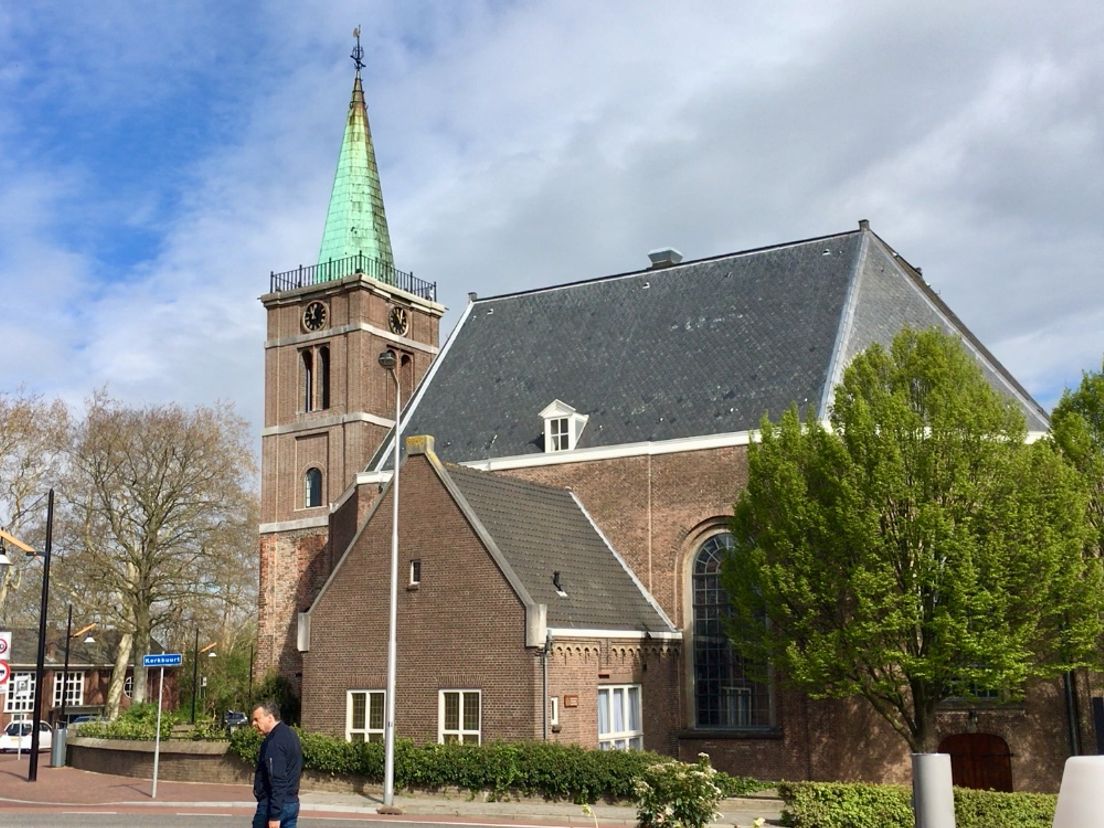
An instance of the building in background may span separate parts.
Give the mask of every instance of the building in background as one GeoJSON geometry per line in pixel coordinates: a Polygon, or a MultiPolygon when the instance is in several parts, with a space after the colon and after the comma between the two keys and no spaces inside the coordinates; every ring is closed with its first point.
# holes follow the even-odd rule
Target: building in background
{"type": "MultiPolygon", "coordinates": [[[[936,327],[960,336],[994,386],[1018,404],[1033,432],[1048,429],[1045,412],[898,253],[861,220],[855,230],[692,261],[667,248],[650,252],[650,266],[630,272],[493,297],[472,297],[448,342],[441,348],[435,286],[394,268],[358,64],[319,264],[273,276],[262,301],[268,313],[263,436],[259,669],[285,674],[302,692],[304,726],[358,740],[382,740],[387,634],[395,385],[377,355],[395,351],[406,453],[401,470],[397,732],[418,741],[550,740],[614,749],[645,747],[689,759],[704,750],[725,771],[770,778],[903,780],[908,772],[907,747],[863,702],[817,701],[756,679],[724,636],[726,598],[718,578],[733,504],[747,478],[747,447],[764,415],[776,418],[791,404],[825,418],[848,360],[874,342],[888,344],[902,327],[936,327]]],[[[1088,745],[1087,694],[1068,706],[1057,685],[1042,684],[1019,705],[974,703],[946,707],[938,722],[960,781],[1021,789],[1055,789],[1069,748],[1069,719],[1088,745]]]]}

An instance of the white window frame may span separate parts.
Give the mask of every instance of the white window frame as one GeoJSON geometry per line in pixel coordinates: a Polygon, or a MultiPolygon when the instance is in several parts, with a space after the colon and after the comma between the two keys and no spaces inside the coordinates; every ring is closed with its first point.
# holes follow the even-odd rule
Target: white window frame
{"type": "Polygon", "coordinates": [[[571,449],[570,429],[569,419],[566,417],[553,418],[548,420],[549,434],[551,444],[550,451],[557,452],[571,449]]]}
{"type": "Polygon", "coordinates": [[[8,692],[5,700],[4,713],[27,714],[33,713],[34,701],[37,690],[36,672],[15,672],[9,677],[8,692]],[[29,679],[31,692],[23,697],[17,697],[15,693],[15,685],[17,681],[24,678],[29,679]]]}
{"type": "Polygon", "coordinates": [[[624,685],[601,685],[598,689],[598,724],[599,750],[643,750],[643,702],[641,686],[637,683],[624,685]],[[630,723],[632,707],[630,700],[634,695],[636,699],[636,708],[639,718],[638,727],[632,728],[630,723]],[[602,709],[605,705],[607,731],[602,731],[602,709]],[[618,700],[621,707],[618,711],[618,700]],[[619,721],[620,728],[616,727],[619,721]]]}
{"type": "Polygon", "coordinates": [[[377,689],[347,689],[345,739],[350,742],[354,741],[354,735],[362,736],[362,742],[383,742],[386,722],[386,691],[377,689]],[[353,705],[354,697],[362,694],[365,698],[364,727],[355,727],[353,719],[353,705]],[[380,726],[376,728],[371,726],[371,715],[377,704],[382,713],[380,726]]]}
{"type": "Polygon", "coordinates": [[[421,582],[421,559],[413,559],[410,561],[409,572],[409,586],[418,586],[421,582]]]}
{"type": "MultiPolygon", "coordinates": [[[[66,692],[65,707],[77,707],[83,705],[83,696],[85,675],[84,671],[69,671],[66,692]]],[[[53,697],[53,708],[60,708],[62,704],[62,684],[66,673],[62,672],[54,672],[53,681],[54,690],[53,697]]]]}
{"type": "Polygon", "coordinates": [[[550,711],[549,715],[550,721],[550,726],[559,726],[559,696],[549,696],[550,711]]]}
{"type": "Polygon", "coordinates": [[[470,688],[444,689],[438,691],[438,743],[443,744],[448,741],[481,744],[482,717],[482,705],[481,690],[470,688]],[[464,727],[466,701],[469,694],[474,694],[479,705],[477,728],[473,730],[464,727]],[[457,695],[459,699],[457,728],[446,728],[445,722],[446,696],[457,695]]]}
{"type": "Polygon", "coordinates": [[[544,422],[544,449],[546,453],[554,453],[568,451],[575,449],[589,416],[581,414],[573,407],[556,399],[542,410],[539,415],[544,422]]]}
{"type": "Polygon", "coordinates": [[[132,698],[133,694],[133,683],[134,679],[133,674],[129,674],[125,677],[123,691],[124,695],[128,698],[132,698]]]}

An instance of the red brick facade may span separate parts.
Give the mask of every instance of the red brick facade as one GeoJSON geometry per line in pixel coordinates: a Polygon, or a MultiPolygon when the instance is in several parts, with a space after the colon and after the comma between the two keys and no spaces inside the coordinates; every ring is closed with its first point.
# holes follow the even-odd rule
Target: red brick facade
{"type": "MultiPolygon", "coordinates": [[[[403,466],[396,729],[400,737],[437,741],[439,690],[480,690],[483,739],[544,739],[547,696],[558,700],[559,722],[546,737],[594,747],[598,742],[597,699],[602,685],[640,685],[643,701],[645,746],[688,759],[704,750],[725,771],[768,778],[908,780],[908,750],[903,740],[862,701],[816,701],[775,684],[772,727],[764,731],[724,732],[695,728],[690,597],[693,559],[706,539],[726,529],[732,506],[747,481],[747,446],[734,439],[730,446],[707,448],[658,444],[633,456],[513,468],[500,462],[494,473],[571,489],[608,540],[683,634],[683,642],[558,637],[548,653],[526,645],[526,610],[425,458],[414,457],[403,466]],[[421,560],[422,579],[417,588],[405,588],[411,559],[421,560]]],[[[341,287],[264,300],[269,310],[269,340],[266,363],[266,430],[263,445],[259,675],[272,668],[301,683],[303,724],[310,729],[344,735],[348,690],[382,690],[385,685],[391,505],[379,482],[355,482],[393,418],[394,385],[375,357],[386,346],[410,353],[414,380],[421,380],[435,351],[439,313],[413,313],[409,338],[428,346],[420,350],[386,332],[389,295],[384,288],[342,283],[341,287]],[[331,407],[324,411],[300,411],[299,348],[323,342],[331,343],[331,407]],[[331,326],[326,333],[304,336],[299,323],[303,305],[320,295],[329,303],[331,326]],[[323,506],[302,509],[303,471],[312,464],[325,474],[323,506]],[[310,608],[310,650],[301,655],[296,647],[297,613],[310,608]],[[320,592],[337,566],[339,574],[320,592]]],[[[971,732],[997,734],[1010,746],[1013,786],[1027,790],[1055,790],[1069,749],[1065,700],[1058,682],[1037,685],[1023,705],[944,711],[939,718],[940,737],[971,732]]],[[[1098,677],[1078,676],[1079,735],[1086,750],[1094,745],[1090,697],[1101,693],[1098,677]]]]}

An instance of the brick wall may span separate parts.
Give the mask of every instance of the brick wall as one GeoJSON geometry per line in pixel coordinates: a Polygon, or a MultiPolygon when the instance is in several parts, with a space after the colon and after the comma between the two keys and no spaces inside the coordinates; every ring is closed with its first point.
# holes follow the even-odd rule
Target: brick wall
{"type": "MultiPolygon", "coordinates": [[[[521,604],[424,457],[413,457],[402,467],[401,488],[396,732],[419,742],[437,741],[439,689],[477,689],[482,691],[482,732],[499,739],[529,739],[537,735],[534,713],[539,704],[540,663],[537,652],[525,649],[525,612],[521,604]],[[410,559],[421,559],[422,580],[418,588],[407,588],[410,559]]],[[[386,671],[392,503],[388,491],[344,563],[341,575],[319,599],[311,613],[311,648],[303,660],[303,724],[309,729],[344,736],[347,689],[384,690],[386,671]]]]}

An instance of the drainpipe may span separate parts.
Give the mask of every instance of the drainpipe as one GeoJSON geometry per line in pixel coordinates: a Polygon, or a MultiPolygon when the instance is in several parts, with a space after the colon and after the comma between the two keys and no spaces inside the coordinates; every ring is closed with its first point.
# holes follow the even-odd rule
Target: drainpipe
{"type": "Polygon", "coordinates": [[[543,712],[542,723],[543,731],[543,740],[548,742],[549,736],[549,695],[548,697],[549,683],[548,657],[551,650],[552,642],[552,638],[550,633],[546,633],[546,640],[541,652],[543,681],[542,698],[542,706],[543,712]]]}
{"type": "Polygon", "coordinates": [[[1076,695],[1075,672],[1071,670],[1064,675],[1064,687],[1066,697],[1070,752],[1071,756],[1077,756],[1081,754],[1079,727],[1079,713],[1076,695]]]}

